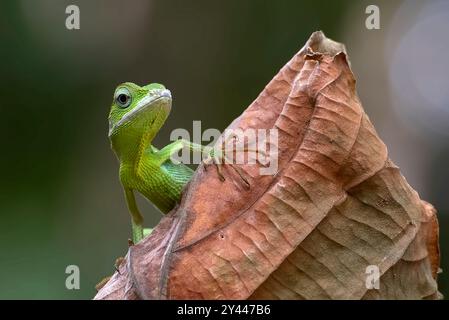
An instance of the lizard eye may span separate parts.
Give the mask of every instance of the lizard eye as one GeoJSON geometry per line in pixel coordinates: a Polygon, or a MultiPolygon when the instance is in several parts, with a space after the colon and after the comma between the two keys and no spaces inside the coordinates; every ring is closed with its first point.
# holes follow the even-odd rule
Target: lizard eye
{"type": "Polygon", "coordinates": [[[117,105],[122,108],[126,108],[130,105],[132,100],[129,92],[126,88],[122,88],[117,91],[115,100],[116,100],[117,105]]]}

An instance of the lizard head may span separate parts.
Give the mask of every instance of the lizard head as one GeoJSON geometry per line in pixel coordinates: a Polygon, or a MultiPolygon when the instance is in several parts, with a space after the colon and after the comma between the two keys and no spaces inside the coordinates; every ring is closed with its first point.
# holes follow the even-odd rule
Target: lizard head
{"type": "Polygon", "coordinates": [[[160,84],[154,83],[141,87],[133,83],[128,82],[119,85],[115,91],[109,117],[109,136],[111,140],[116,136],[122,135],[129,136],[139,135],[142,136],[146,133],[152,132],[156,133],[160,129],[170,113],[172,100],[170,91],[160,84]]]}

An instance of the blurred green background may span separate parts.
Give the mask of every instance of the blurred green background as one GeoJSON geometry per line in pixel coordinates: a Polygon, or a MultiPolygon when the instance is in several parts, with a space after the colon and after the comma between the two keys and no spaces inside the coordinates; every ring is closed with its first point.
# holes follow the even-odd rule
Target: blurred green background
{"type": "MultiPolygon", "coordinates": [[[[126,253],[130,228],[129,219],[118,178],[118,165],[107,138],[107,116],[114,88],[121,82],[132,81],[141,84],[156,82],[164,83],[174,94],[172,114],[156,141],[158,146],[168,143],[170,130],[177,128],[192,129],[192,120],[202,120],[202,129],[212,128],[223,129],[245,109],[274,75],[303,45],[313,31],[321,29],[330,37],[346,44],[358,82],[359,95],[379,134],[388,145],[391,158],[398,164],[411,185],[439,210],[441,234],[442,268],[447,268],[449,204],[447,182],[449,178],[449,107],[447,62],[440,54],[449,47],[447,36],[449,6],[443,1],[262,1],[149,1],[87,0],[83,1],[29,0],[2,0],[0,14],[0,104],[2,119],[1,132],[0,237],[0,298],[61,299],[91,299],[95,293],[94,285],[103,277],[112,273],[115,258],[126,253]],[[365,8],[370,4],[379,5],[381,15],[381,30],[367,30],[365,8]],[[67,265],[79,265],[81,273],[81,290],[67,290],[65,286],[67,265]],[[81,30],[67,30],[65,9],[71,3],[80,7],[81,30]]],[[[150,204],[140,200],[148,225],[156,224],[161,216],[150,204]]],[[[440,277],[440,290],[447,295],[449,291],[449,276],[444,272],[440,277]]]]}

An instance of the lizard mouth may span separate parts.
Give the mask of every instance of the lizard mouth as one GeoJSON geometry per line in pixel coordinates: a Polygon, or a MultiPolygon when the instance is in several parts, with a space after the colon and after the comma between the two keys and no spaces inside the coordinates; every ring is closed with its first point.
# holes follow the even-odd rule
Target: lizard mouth
{"type": "Polygon", "coordinates": [[[137,117],[142,113],[149,108],[154,106],[157,102],[161,101],[165,101],[167,102],[160,105],[160,109],[165,108],[170,109],[171,105],[170,103],[172,98],[170,90],[164,89],[160,90],[155,91],[157,92],[152,91],[151,94],[146,95],[135,107],[121,118],[114,126],[109,129],[109,136],[118,128],[125,123],[131,121],[137,117]]]}

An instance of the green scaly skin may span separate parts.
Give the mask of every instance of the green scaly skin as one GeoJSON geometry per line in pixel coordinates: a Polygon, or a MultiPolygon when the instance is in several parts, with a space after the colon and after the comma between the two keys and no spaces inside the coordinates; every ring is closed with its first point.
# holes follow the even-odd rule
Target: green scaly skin
{"type": "Polygon", "coordinates": [[[154,83],[141,87],[130,82],[119,85],[116,89],[109,117],[109,137],[111,145],[119,160],[120,166],[119,174],[121,183],[123,187],[132,220],[133,243],[137,243],[152,231],[143,227],[143,218],[136,204],[134,192],[138,191],[155,205],[161,212],[166,213],[172,209],[180,199],[182,190],[193,175],[193,171],[188,167],[182,164],[176,164],[169,158],[185,146],[193,150],[203,151],[203,146],[191,143],[184,140],[179,140],[172,143],[159,150],[150,144],[153,140],[170,113],[172,101],[170,91],[160,84],[154,83]]]}

